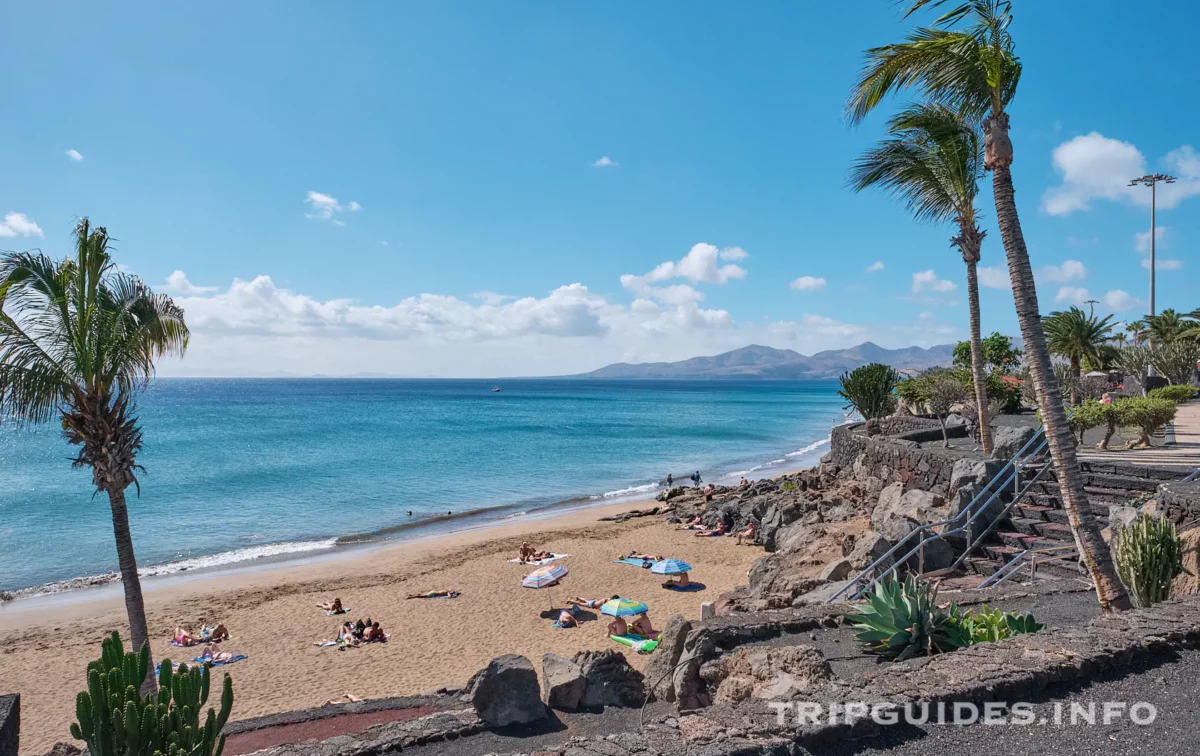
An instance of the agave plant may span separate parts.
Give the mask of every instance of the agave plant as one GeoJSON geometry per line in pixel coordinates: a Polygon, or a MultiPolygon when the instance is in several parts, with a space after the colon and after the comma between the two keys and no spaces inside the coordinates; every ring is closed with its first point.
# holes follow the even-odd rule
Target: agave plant
{"type": "Polygon", "coordinates": [[[907,576],[902,580],[890,575],[876,584],[868,599],[868,605],[861,613],[846,616],[859,641],[868,645],[870,651],[884,657],[902,661],[913,657],[948,652],[971,644],[970,637],[953,615],[959,614],[956,606],[949,613],[939,608],[936,602],[936,588],[914,576],[907,576]]]}

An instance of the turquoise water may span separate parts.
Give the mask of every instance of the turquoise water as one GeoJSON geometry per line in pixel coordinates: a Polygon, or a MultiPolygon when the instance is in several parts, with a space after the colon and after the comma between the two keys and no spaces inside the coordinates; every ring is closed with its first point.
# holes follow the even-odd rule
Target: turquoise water
{"type": "MultiPolygon", "coordinates": [[[[700,469],[706,481],[727,483],[743,474],[758,478],[780,468],[812,465],[824,452],[830,426],[844,417],[834,382],[605,382],[553,380],[504,380],[498,393],[491,382],[460,380],[177,379],[156,381],[140,399],[139,414],[145,433],[140,497],[129,491],[130,516],[140,567],[154,574],[334,548],[336,544],[406,536],[415,523],[449,528],[536,514],[548,507],[651,496],[668,472],[681,479],[700,469]]],[[[116,570],[107,497],[93,495],[88,471],[70,469],[71,448],[52,424],[28,428],[0,427],[0,589],[10,590],[116,570]]]]}

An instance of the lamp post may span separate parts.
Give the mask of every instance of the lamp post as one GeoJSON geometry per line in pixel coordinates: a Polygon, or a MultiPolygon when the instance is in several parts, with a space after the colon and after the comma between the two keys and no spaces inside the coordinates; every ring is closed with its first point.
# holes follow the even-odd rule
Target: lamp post
{"type": "Polygon", "coordinates": [[[1129,186],[1143,185],[1151,187],[1151,222],[1150,245],[1150,278],[1149,315],[1153,317],[1156,313],[1155,303],[1156,275],[1156,187],[1158,183],[1170,184],[1176,182],[1176,177],[1163,174],[1148,174],[1130,181],[1129,186]]]}

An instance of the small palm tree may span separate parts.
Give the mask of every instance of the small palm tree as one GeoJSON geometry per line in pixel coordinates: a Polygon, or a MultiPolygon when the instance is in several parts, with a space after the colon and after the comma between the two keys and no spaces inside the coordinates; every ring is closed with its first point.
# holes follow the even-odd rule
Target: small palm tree
{"type": "MultiPolygon", "coordinates": [[[[1071,307],[1065,311],[1057,311],[1046,317],[1043,324],[1050,354],[1069,360],[1073,377],[1079,378],[1084,361],[1098,366],[1106,361],[1101,351],[1110,337],[1113,326],[1111,315],[1101,319],[1087,313],[1076,307],[1071,307]]],[[[1079,400],[1077,393],[1072,391],[1071,404],[1078,404],[1079,400]]]]}
{"type": "Polygon", "coordinates": [[[950,7],[928,27],[915,29],[904,41],[867,50],[867,62],[851,92],[846,112],[853,123],[861,122],[890,95],[914,88],[923,99],[946,105],[968,120],[981,119],[985,138],[984,170],[992,172],[996,217],[1006,255],[1023,342],[1067,516],[1084,563],[1094,583],[1102,612],[1122,611],[1132,607],[1116,573],[1113,561],[1086,498],[1076,447],[1045,342],[1034,279],[1016,204],[1011,168],[1014,160],[1008,108],[1015,96],[1022,71],[1011,32],[1013,18],[1010,0],[911,0],[905,19],[926,8],[950,7]]]}
{"type": "Polygon", "coordinates": [[[901,377],[892,367],[878,363],[872,363],[844,373],[840,377],[841,388],[838,393],[848,402],[846,409],[854,408],[864,418],[868,435],[877,435],[880,431],[880,420],[890,414],[896,409],[897,401],[894,390],[901,377]]]}
{"type": "Polygon", "coordinates": [[[850,184],[855,191],[878,186],[899,197],[919,221],[955,222],[959,233],[950,240],[958,249],[966,266],[970,324],[969,344],[980,440],[985,453],[991,453],[992,446],[981,335],[977,265],[985,232],[979,226],[975,204],[979,180],[983,175],[983,140],[976,126],[961,119],[949,108],[936,104],[916,104],[902,111],[888,122],[888,138],[866,152],[852,168],[850,184]]]}
{"type": "Polygon", "coordinates": [[[91,468],[93,485],[108,496],[133,648],[140,648],[148,639],[146,618],[124,493],[130,485],[138,486],[136,456],[142,446],[142,432],[134,415],[134,396],[151,378],[157,357],[184,354],[190,336],[181,311],[166,295],[156,295],[137,278],[118,272],[108,252],[108,233],[83,219],[75,226],[76,256],[57,262],[38,252],[7,253],[0,257],[0,416],[33,423],[59,418],[67,441],[80,447],[73,466],[91,468]]]}

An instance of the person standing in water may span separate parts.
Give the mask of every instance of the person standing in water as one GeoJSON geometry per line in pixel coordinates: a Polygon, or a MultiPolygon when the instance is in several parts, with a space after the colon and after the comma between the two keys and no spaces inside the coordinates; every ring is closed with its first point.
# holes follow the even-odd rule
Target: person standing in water
{"type": "Polygon", "coordinates": [[[669,472],[666,478],[666,483],[668,488],[672,487],[673,483],[673,475],[669,472]]]}
{"type": "Polygon", "coordinates": [[[701,482],[702,482],[700,472],[697,470],[691,478],[692,482],[693,482],[694,486],[698,487],[701,482]]]}

